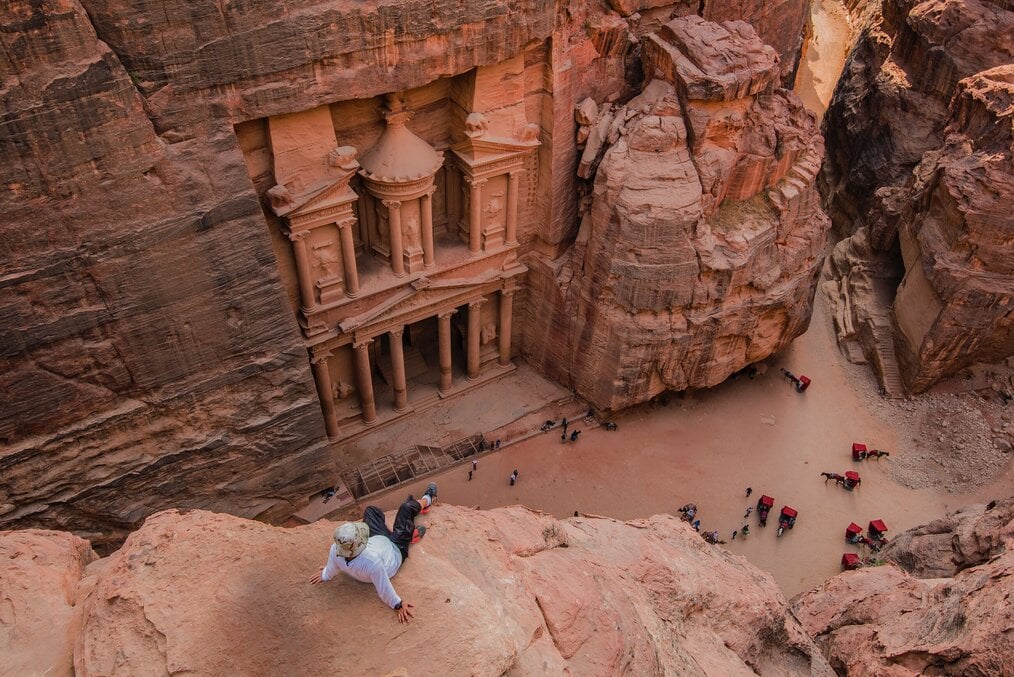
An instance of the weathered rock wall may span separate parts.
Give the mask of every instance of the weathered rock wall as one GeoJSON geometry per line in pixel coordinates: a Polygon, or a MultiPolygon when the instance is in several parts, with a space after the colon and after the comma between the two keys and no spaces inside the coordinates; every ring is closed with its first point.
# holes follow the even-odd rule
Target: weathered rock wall
{"type": "Polygon", "coordinates": [[[552,33],[552,2],[518,1],[474,3],[385,2],[366,5],[305,2],[298,9],[264,5],[230,6],[226,11],[214,2],[12,1],[0,8],[1,37],[6,51],[0,95],[0,171],[8,188],[0,199],[3,276],[0,392],[7,394],[0,418],[0,525],[51,525],[113,540],[153,511],[168,506],[202,506],[250,516],[284,514],[319,487],[326,444],[319,406],[293,311],[285,298],[264,220],[232,126],[247,119],[424,84],[438,76],[502,60],[552,33]]]}
{"type": "MultiPolygon", "coordinates": [[[[895,290],[891,312],[902,378],[910,391],[918,392],[976,362],[995,362],[1014,353],[1014,227],[1004,206],[1014,202],[1011,104],[1014,94],[1014,15],[1008,5],[980,0],[886,1],[862,33],[849,59],[824,121],[828,156],[821,177],[830,214],[838,231],[846,235],[865,228],[864,241],[851,258],[843,254],[834,272],[838,287],[831,297],[845,297],[847,289],[875,286],[877,259],[887,254],[904,261],[904,280],[888,282],[895,290]]],[[[845,309],[838,333],[849,339],[852,325],[863,325],[863,309],[845,309]]],[[[876,349],[866,340],[863,345],[868,356],[876,349]]]]}
{"type": "MultiPolygon", "coordinates": [[[[325,562],[334,524],[326,521],[289,530],[202,511],[154,514],[115,554],[89,566],[79,587],[67,596],[80,621],[73,628],[73,666],[75,675],[172,673],[217,674],[320,674],[340,665],[346,675],[398,674],[424,664],[429,672],[448,675],[559,674],[691,674],[705,669],[716,674],[834,674],[796,621],[771,577],[718,547],[706,544],[687,524],[667,515],[627,523],[591,517],[560,520],[519,507],[482,511],[437,504],[423,520],[429,528],[392,581],[400,597],[414,605],[415,619],[405,627],[377,596],[372,586],[343,576],[319,587],[306,582],[325,562]]],[[[3,655],[16,659],[31,651],[34,627],[25,625],[3,655]]],[[[71,660],[66,648],[53,660],[65,669],[71,660]]],[[[4,558],[0,563],[2,577],[18,563],[4,558]]],[[[12,537],[0,534],[0,548],[12,537]]]]}
{"type": "MultiPolygon", "coordinates": [[[[634,100],[615,110],[603,104],[596,120],[589,122],[588,143],[612,144],[598,166],[592,195],[575,245],[563,262],[535,261],[531,277],[540,280],[532,313],[544,328],[533,332],[526,356],[548,373],[571,384],[583,396],[600,409],[619,409],[648,399],[662,391],[714,386],[740,369],[783,348],[808,325],[813,292],[829,223],[819,208],[814,182],[822,150],[814,119],[793,94],[773,88],[778,79],[778,58],[745,22],[716,24],[689,17],[671,22],[644,41],[642,50],[656,77],[634,100]],[[566,345],[539,339],[550,333],[566,338],[566,345]]],[[[580,171],[591,171],[591,160],[582,162],[580,171]]],[[[579,114],[588,120],[595,106],[579,114]]]]}

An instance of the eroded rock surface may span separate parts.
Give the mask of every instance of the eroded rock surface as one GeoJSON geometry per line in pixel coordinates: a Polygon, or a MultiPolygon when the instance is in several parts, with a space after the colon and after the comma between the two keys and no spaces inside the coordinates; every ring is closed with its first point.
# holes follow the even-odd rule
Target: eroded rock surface
{"type": "Polygon", "coordinates": [[[911,574],[920,578],[950,577],[967,568],[983,564],[1004,551],[1014,549],[1014,497],[987,505],[980,504],[966,508],[929,523],[904,532],[893,539],[881,552],[881,557],[892,561],[911,574]]]}
{"type": "MultiPolygon", "coordinates": [[[[617,110],[605,113],[608,143],[573,252],[557,269],[554,286],[540,289],[547,313],[543,317],[568,341],[534,356],[548,372],[570,381],[578,392],[602,409],[617,409],[648,399],[662,391],[714,386],[736,371],[779,350],[805,330],[829,222],[819,208],[814,181],[823,153],[814,118],[792,93],[776,89],[778,57],[745,22],[714,24],[694,16],[675,20],[643,41],[644,57],[656,75],[641,94],[617,110]]],[[[597,128],[591,125],[590,145],[597,128]]]]}
{"type": "Polygon", "coordinates": [[[0,675],[41,675],[68,676],[73,674],[71,655],[79,628],[79,616],[76,609],[78,589],[87,566],[98,558],[87,541],[65,532],[34,530],[0,532],[0,675]]]}
{"type": "Polygon", "coordinates": [[[1014,644],[1010,629],[1014,620],[1014,608],[1008,603],[1014,591],[1014,551],[1008,551],[991,562],[963,571],[951,579],[919,580],[890,565],[863,569],[838,575],[816,589],[793,599],[793,608],[796,616],[821,648],[834,669],[841,674],[896,676],[918,674],[954,674],[997,675],[1010,673],[1014,644]]]}
{"type": "Polygon", "coordinates": [[[840,243],[830,294],[839,303],[838,328],[841,341],[855,341],[876,367],[888,391],[896,369],[906,390],[918,392],[976,362],[1000,362],[1014,352],[1014,226],[1005,206],[1014,203],[1014,157],[1011,152],[1014,105],[1014,11],[1005,3],[982,0],[887,0],[862,31],[825,117],[828,157],[823,174],[830,212],[838,230],[862,239],[858,246],[840,243]]]}
{"type": "Polygon", "coordinates": [[[90,591],[81,604],[82,622],[72,661],[77,676],[117,673],[270,674],[282,666],[294,675],[330,672],[339,664],[347,674],[408,674],[421,665],[438,674],[723,674],[834,674],[794,618],[772,579],[743,560],[703,541],[689,526],[668,515],[626,523],[588,516],[561,521],[520,507],[483,511],[438,505],[423,519],[430,528],[393,581],[399,595],[415,605],[416,619],[405,627],[378,598],[372,586],[341,577],[325,585],[311,586],[306,580],[323,565],[334,524],[327,521],[287,530],[216,513],[167,511],[153,516],[86,581],[90,591]]]}

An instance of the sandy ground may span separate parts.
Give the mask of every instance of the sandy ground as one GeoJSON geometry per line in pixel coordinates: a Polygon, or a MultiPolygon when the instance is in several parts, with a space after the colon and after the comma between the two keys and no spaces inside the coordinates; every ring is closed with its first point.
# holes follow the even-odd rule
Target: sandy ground
{"type": "MultiPolygon", "coordinates": [[[[853,520],[864,527],[872,519],[883,519],[894,533],[919,525],[961,506],[1014,494],[1014,454],[1001,452],[991,441],[996,436],[1010,439],[1010,410],[967,395],[935,394],[912,401],[887,401],[878,396],[878,385],[868,367],[851,365],[838,350],[824,296],[818,293],[810,329],[781,354],[768,359],[769,370],[755,379],[733,379],[709,391],[669,396],[667,405],[658,402],[631,409],[613,418],[620,426],[615,433],[577,421],[582,434],[579,442],[562,444],[557,430],[512,443],[480,458],[474,480],[468,481],[466,464],[403,486],[370,501],[393,511],[409,491],[420,495],[428,481],[438,482],[442,501],[485,508],[521,504],[565,518],[579,512],[628,519],[670,512],[689,502],[697,503],[703,530],[717,529],[728,542],[723,546],[770,572],[788,596],[807,590],[839,571],[841,554],[858,550],[844,542],[844,528],[853,520]],[[758,526],[755,512],[744,519],[745,510],[764,492],[776,498],[775,509],[766,529],[758,526]],[[863,484],[852,493],[820,477],[820,471],[840,472],[859,470],[863,484]],[[853,462],[849,449],[855,440],[890,452],[890,458],[853,462]],[[794,529],[776,537],[777,513],[786,503],[800,512],[794,529]],[[782,366],[814,380],[808,392],[799,395],[778,371],[782,366]],[[749,523],[751,536],[732,540],[731,534],[749,523]],[[520,481],[511,488],[507,476],[517,467],[520,481]]],[[[821,115],[832,93],[847,48],[848,26],[841,5],[831,0],[815,0],[812,19],[816,36],[801,66],[797,90],[807,104],[821,115]]],[[[465,412],[483,411],[499,401],[495,384],[472,395],[465,412]]],[[[427,519],[432,528],[440,529],[438,512],[427,519]]],[[[455,424],[432,418],[438,430],[455,424]]],[[[447,413],[448,420],[462,420],[458,413],[447,413]]],[[[520,398],[512,389],[505,401],[520,398]]]]}

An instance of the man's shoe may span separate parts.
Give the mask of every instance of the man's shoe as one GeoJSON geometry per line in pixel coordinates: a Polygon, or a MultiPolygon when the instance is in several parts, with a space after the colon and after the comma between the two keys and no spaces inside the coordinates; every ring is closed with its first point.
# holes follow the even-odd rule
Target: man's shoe
{"type": "Polygon", "coordinates": [[[429,497],[430,500],[429,505],[421,509],[421,514],[427,514],[435,501],[437,496],[437,484],[430,482],[423,496],[429,497]]]}
{"type": "Polygon", "coordinates": [[[412,538],[410,544],[414,544],[418,542],[422,539],[426,532],[426,527],[421,525],[415,527],[412,538]]]}

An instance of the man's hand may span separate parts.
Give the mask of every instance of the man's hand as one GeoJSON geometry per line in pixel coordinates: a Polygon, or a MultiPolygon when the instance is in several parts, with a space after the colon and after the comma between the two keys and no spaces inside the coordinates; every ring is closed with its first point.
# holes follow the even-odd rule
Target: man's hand
{"type": "Polygon", "coordinates": [[[324,582],[321,577],[321,572],[319,571],[313,575],[309,580],[312,585],[316,585],[324,582]]]}
{"type": "Polygon", "coordinates": [[[412,609],[413,605],[403,601],[401,608],[396,610],[397,611],[398,617],[400,623],[408,623],[413,617],[412,609]]]}

